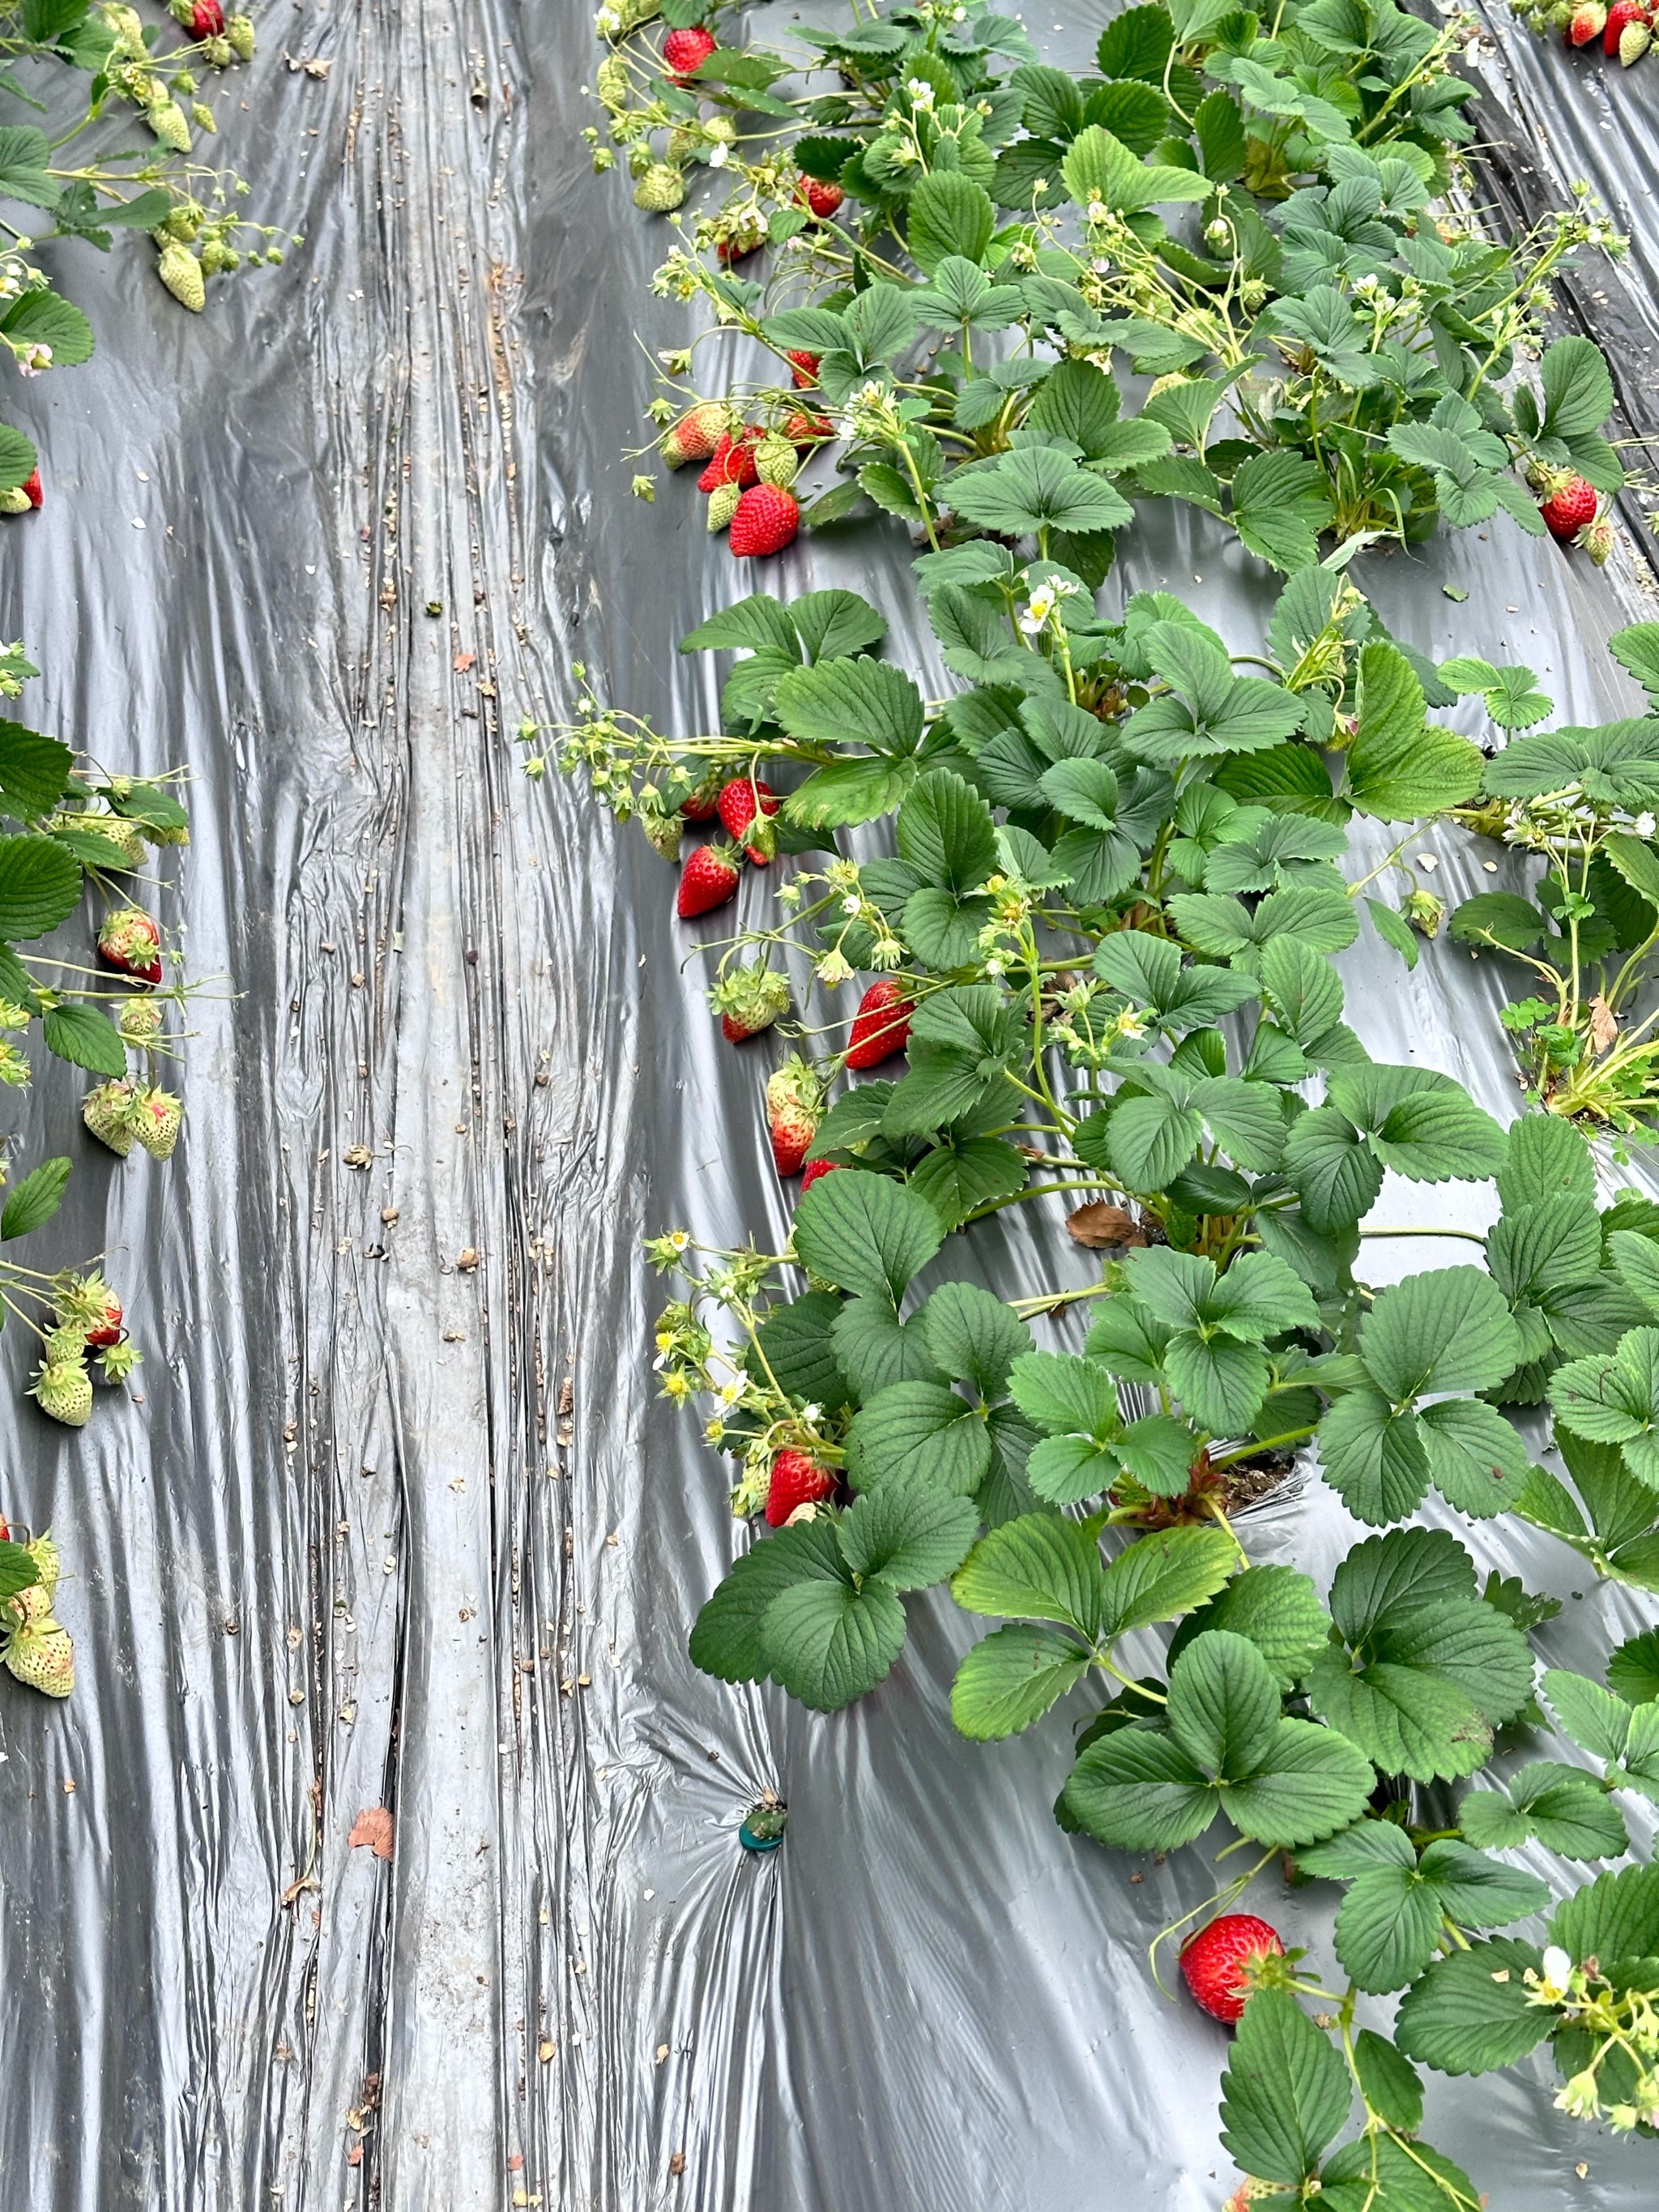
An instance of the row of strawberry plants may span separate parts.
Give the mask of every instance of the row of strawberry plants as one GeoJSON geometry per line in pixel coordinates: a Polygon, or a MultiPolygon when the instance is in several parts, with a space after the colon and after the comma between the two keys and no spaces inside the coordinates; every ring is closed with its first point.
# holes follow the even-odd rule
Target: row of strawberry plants
{"type": "MultiPolygon", "coordinates": [[[[0,198],[33,215],[28,232],[7,221],[0,258],[0,342],[23,377],[83,364],[93,354],[95,337],[86,314],[59,290],[57,276],[31,257],[40,240],[76,239],[107,252],[118,229],[147,234],[155,247],[158,276],[183,307],[201,312],[211,276],[283,258],[285,239],[275,228],[249,221],[239,206],[250,189],[240,175],[201,161],[196,139],[218,129],[202,73],[216,76],[253,56],[255,28],[246,14],[227,15],[221,0],[170,0],[166,26],[186,33],[184,43],[164,45],[162,27],[118,0],[17,0],[0,12],[0,101],[44,115],[51,131],[27,119],[0,123],[0,198]]],[[[0,424],[0,514],[24,514],[44,500],[39,455],[30,437],[13,425],[0,424]]]]}
{"type": "MultiPolygon", "coordinates": [[[[805,520],[884,508],[924,544],[912,570],[954,690],[935,700],[883,654],[883,611],[850,591],[744,597],[683,642],[731,654],[716,732],[665,737],[589,690],[550,750],[667,855],[716,814],[727,836],[684,860],[679,913],[714,913],[787,854],[802,863],[717,953],[710,1003],[732,1041],[775,1031],[794,1045],[765,1085],[776,1168],[802,1185],[786,1249],[708,1249],[677,1231],[649,1248],[684,1284],[658,1325],[662,1382],[736,1462],[735,1510],[766,1525],[697,1617],[692,1656],[723,1681],[770,1681],[825,1712],[875,1690],[902,1650],[907,1594],[941,1587],[986,1632],[957,1670],[952,1717],[975,1741],[1069,1724],[1075,1747],[1060,1826],[1121,1851],[1172,1852],[1230,1829],[1251,1854],[1194,1915],[1180,1964],[1197,2001],[1239,2030],[1223,2087],[1224,2139],[1255,2196],[1328,2197],[1344,2212],[1477,2205],[1471,2179],[1420,2137],[1425,2067],[1477,2074],[1552,2045],[1565,2111],[1646,2133],[1659,2121],[1659,1869],[1571,1875],[1629,1850],[1628,1799],[1659,1799],[1659,1631],[1613,1651],[1602,1681],[1538,1664],[1529,1638],[1559,1607],[1475,1561],[1450,1524],[1516,1516],[1632,1588],[1659,1589],[1659,1204],[1605,1183],[1595,1146],[1643,1138],[1653,1095],[1644,1025],[1622,1024],[1659,947],[1659,716],[1557,729],[1533,672],[1464,655],[1438,665],[1387,630],[1347,575],[1361,545],[1493,517],[1594,530],[1565,472],[1615,489],[1607,368],[1587,340],[1561,342],[1526,381],[1550,270],[1605,228],[1585,210],[1517,246],[1453,229],[1437,207],[1463,191],[1455,39],[1395,9],[1287,5],[1273,27],[1203,4],[1133,8],[1106,28],[1097,85],[1037,68],[1018,25],[972,6],[904,8],[811,40],[838,88],[783,94],[805,58],[726,51],[675,0],[659,62],[633,9],[599,82],[648,205],[665,204],[699,160],[742,179],[659,280],[790,365],[792,376],[667,404],[664,460],[705,458],[738,552],[768,553],[792,535],[795,452],[832,443],[851,479],[805,520]],[[1347,1021],[1336,959],[1369,926],[1411,966],[1441,927],[1527,979],[1505,1019],[1527,1053],[1531,1109],[1505,1129],[1448,1075],[1376,1062],[1347,1021]],[[1237,653],[1177,597],[1139,592],[1109,618],[1096,604],[1133,495],[1195,499],[1285,578],[1261,649],[1237,653]],[[1367,1528],[1323,1589],[1297,1566],[1251,1561],[1250,1506],[1319,1479],[1367,1528]],[[1006,1302],[950,1267],[954,1240],[997,1214],[1052,1236],[1065,1224],[1050,1285],[1006,1302]],[[1237,1904],[1273,1867],[1344,1885],[1328,1978],[1237,1904]],[[1409,851],[1425,817],[1519,856],[1533,895],[1495,890],[1446,913],[1409,851]],[[1426,1235],[1476,1244],[1480,1261],[1369,1283],[1366,1246],[1426,1235]],[[1492,1184],[1498,1218],[1483,1236],[1449,1222],[1437,1190],[1492,1184]],[[1547,1757],[1486,1772],[1545,1719],[1594,1763],[1547,1757]],[[1344,872],[1355,817],[1405,831],[1358,881],[1344,872]],[[779,251],[766,286],[729,273],[759,232],[779,251]],[[1132,419],[1113,369],[1119,352],[1156,380],[1132,419]],[[1432,719],[1468,696],[1487,711],[1480,744],[1432,719]],[[1498,1855],[1528,1844],[1553,1853],[1554,1886],[1498,1855]],[[861,971],[869,981],[849,1024],[833,1002],[861,971]],[[1547,1915],[1544,1942],[1496,1933],[1547,1915]]],[[[1621,665],[1659,696],[1659,624],[1613,638],[1621,665]]]]}
{"type": "MultiPolygon", "coordinates": [[[[0,124],[0,198],[29,212],[33,236],[9,222],[0,259],[0,337],[25,378],[84,363],[94,349],[92,325],[33,257],[38,240],[76,239],[107,252],[119,230],[149,234],[162,283],[184,308],[201,311],[210,277],[283,257],[283,240],[241,213],[246,183],[200,161],[196,140],[217,130],[203,81],[252,57],[253,23],[214,0],[173,0],[161,23],[115,0],[21,0],[0,18],[0,97],[46,119],[0,124]],[[183,43],[165,43],[164,27],[183,31],[183,43]]],[[[188,842],[180,770],[149,781],[112,772],[52,737],[0,720],[0,811],[15,827],[0,833],[0,1084],[17,1088],[31,1079],[28,1038],[96,1079],[82,1103],[86,1129],[119,1158],[138,1147],[164,1162],[178,1141],[183,1103],[165,1081],[182,1039],[167,1016],[187,997],[179,954],[163,947],[154,852],[188,842]],[[43,945],[80,913],[87,918],[82,945],[43,945]]],[[[94,1267],[44,1270],[0,1258],[0,1315],[40,1340],[29,1390],[42,1413],[76,1428],[90,1419],[96,1382],[118,1386],[140,1358],[125,1328],[122,1297],[94,1267]]],[[[0,1520],[0,1659],[17,1679],[60,1698],[74,1686],[74,1645],[53,1610],[60,1563],[55,1543],[0,1520]]],[[[7,1193],[0,1216],[0,1243],[41,1231],[59,1209],[71,1167],[63,1154],[38,1164],[7,1193]]],[[[25,515],[45,501],[39,454],[30,437],[0,424],[0,514],[25,515]]],[[[16,645],[0,650],[0,695],[15,699],[37,672],[16,645]]]]}

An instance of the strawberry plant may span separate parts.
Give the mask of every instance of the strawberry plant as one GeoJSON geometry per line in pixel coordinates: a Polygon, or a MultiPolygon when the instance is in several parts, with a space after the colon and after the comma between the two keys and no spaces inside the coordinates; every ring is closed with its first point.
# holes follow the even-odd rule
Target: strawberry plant
{"type": "MultiPolygon", "coordinates": [[[[597,88],[649,210],[677,210],[699,166],[734,185],[724,206],[696,220],[656,276],[658,290],[708,304],[714,327],[771,347],[790,379],[660,398],[661,457],[672,468],[694,456],[712,419],[779,449],[778,471],[732,538],[736,554],[768,555],[809,526],[875,507],[896,515],[937,550],[980,535],[1025,540],[1097,585],[1137,498],[1173,496],[1225,520],[1253,555],[1290,574],[1316,561],[1321,542],[1413,541],[1507,513],[1533,535],[1548,529],[1605,560],[1612,541],[1601,500],[1626,480],[1603,428],[1613,391],[1594,344],[1573,338],[1545,355],[1541,396],[1510,380],[1538,342],[1552,279],[1580,246],[1620,247],[1586,193],[1522,238],[1504,240],[1444,211],[1449,184],[1469,185],[1459,154],[1468,87],[1449,72],[1460,26],[1436,31],[1394,6],[1369,11],[1363,33],[1316,3],[1283,10],[1273,36],[1205,7],[1136,6],[1102,33],[1097,80],[1039,65],[1020,27],[985,9],[921,6],[841,33],[801,33],[812,54],[709,48],[694,68],[663,77],[641,38],[606,60],[597,88]],[[836,434],[846,482],[799,509],[790,489],[799,455],[836,434]],[[842,88],[793,101],[774,88],[814,60],[842,88]],[[1119,365],[1155,380],[1138,415],[1123,413],[1119,365]],[[732,269],[769,244],[776,266],[759,279],[732,269]]],[[[707,480],[710,528],[727,527],[739,502],[707,480]]]]}
{"type": "MultiPolygon", "coordinates": [[[[702,1412],[755,1537],[696,1615],[691,1655],[720,1681],[775,1684],[823,1713],[878,1691],[902,1656],[908,1611],[939,1590],[978,1626],[951,1693],[955,1727],[974,1742],[1068,1726],[1073,1758],[1055,1817],[1079,1849],[1209,1855],[1212,1894],[1174,1929],[1193,2000],[1238,2030],[1222,2087],[1223,2140],[1255,2197],[1475,2212],[1475,2184],[1421,2137],[1424,2075],[1492,2072],[1549,2045],[1563,2111],[1629,2133],[1659,2126],[1659,1872],[1582,1872],[1630,1849],[1629,1804],[1659,1798],[1659,1638],[1650,1630],[1609,1654],[1604,1678],[1540,1667],[1533,1639],[1559,1607],[1476,1565],[1458,1529],[1515,1515],[1633,1590],[1659,1592],[1659,1204],[1605,1185],[1594,1139],[1640,1135],[1649,1108],[1658,719],[1559,729],[1530,669],[1428,657],[1389,632],[1347,574],[1361,547],[1496,516],[1606,557],[1611,381],[1589,340],[1539,345],[1547,283],[1573,250],[1616,242],[1586,203],[1514,241],[1443,212],[1466,168],[1456,23],[1292,0],[1271,27],[1189,0],[1130,8],[1102,34],[1097,80],[1039,67],[1019,26],[979,6],[915,6],[799,37],[805,53],[726,48],[693,3],[623,0],[597,85],[645,209],[675,216],[702,168],[733,188],[672,252],[657,283],[777,357],[775,380],[661,401],[663,463],[702,462],[711,520],[748,556],[867,503],[909,527],[915,584],[951,688],[935,699],[884,653],[888,619],[857,592],[750,593],[698,626],[681,650],[726,654],[716,729],[665,735],[584,684],[569,723],[520,734],[678,862],[688,825],[721,824],[682,865],[676,904],[716,963],[708,1004],[734,1048],[771,1057],[756,1117],[798,1200],[783,1249],[712,1249],[675,1230],[647,1248],[676,1288],[656,1333],[663,1392],[702,1412]],[[1370,929],[1411,968],[1443,924],[1457,944],[1531,970],[1507,1021],[1528,1060],[1531,1109],[1506,1128],[1443,1073],[1376,1061],[1350,1023],[1335,957],[1370,929]],[[1200,505],[1284,578],[1261,649],[1240,653],[1174,594],[1139,592],[1109,617],[1095,598],[1137,497],[1200,505]],[[1326,1579],[1252,1555],[1253,1507],[1322,1480],[1364,1531],[1326,1579]],[[1445,910],[1407,852],[1425,817],[1507,842],[1539,876],[1445,910]],[[1016,1208],[1065,1251],[1043,1287],[1011,1301],[959,1276],[957,1238],[1016,1208]],[[1339,1890],[1328,1972],[1237,1905],[1274,1867],[1339,1890]],[[1423,1236],[1472,1245],[1466,1262],[1374,1281],[1366,1255],[1423,1236]],[[836,440],[848,482],[797,514],[799,459],[836,440]],[[1489,1230],[1447,1223],[1450,1184],[1488,1191],[1489,1230]],[[1382,860],[1353,873],[1353,818],[1389,826],[1382,860]],[[1478,695],[1493,733],[1478,744],[1437,718],[1478,695]],[[1553,1854],[1551,1881],[1501,1856],[1532,1844],[1553,1854]],[[1547,1719],[1583,1763],[1536,1756],[1547,1719]],[[1127,414],[1121,365],[1153,379],[1127,414]]],[[[1659,699],[1659,625],[1615,635],[1620,662],[1659,699]]]]}
{"type": "MultiPolygon", "coordinates": [[[[169,27],[185,33],[185,43],[163,46],[161,27],[117,0],[15,0],[0,9],[0,98],[47,119],[50,130],[23,118],[0,122],[0,199],[26,211],[29,232],[9,222],[9,240],[0,257],[0,341],[24,377],[77,365],[90,357],[95,339],[87,318],[31,256],[38,240],[72,236],[108,252],[117,230],[148,232],[156,249],[158,276],[183,307],[201,311],[209,279],[248,263],[282,262],[284,240],[276,229],[248,221],[235,204],[248,189],[240,179],[196,158],[196,138],[218,129],[202,73],[216,76],[252,56],[256,35],[249,16],[224,11],[220,0],[173,0],[169,27]],[[127,122],[142,127],[136,144],[119,127],[127,122]]],[[[43,503],[36,449],[21,430],[0,424],[0,513],[21,514],[43,503]]]]}

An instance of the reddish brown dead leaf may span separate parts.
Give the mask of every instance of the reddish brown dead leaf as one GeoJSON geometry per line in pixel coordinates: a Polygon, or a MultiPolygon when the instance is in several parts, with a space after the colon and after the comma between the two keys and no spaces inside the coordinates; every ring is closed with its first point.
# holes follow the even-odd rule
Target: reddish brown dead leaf
{"type": "Polygon", "coordinates": [[[348,1844],[352,1847],[369,1847],[380,1859],[390,1861],[393,1855],[393,1821],[390,1812],[383,1807],[372,1807],[360,1810],[350,1832],[348,1844]]]}
{"type": "Polygon", "coordinates": [[[1077,1243],[1089,1249],[1102,1250],[1144,1246],[1147,1241],[1144,1233],[1126,1210],[1103,1201],[1093,1201],[1078,1209],[1066,1218],[1067,1232],[1077,1243]]]}
{"type": "Polygon", "coordinates": [[[453,660],[453,668],[455,672],[465,672],[473,666],[477,659],[477,653],[470,651],[455,654],[453,660]]]}
{"type": "Polygon", "coordinates": [[[348,2150],[346,2161],[349,2166],[356,2167],[362,2164],[363,2154],[363,2148],[361,2142],[354,2142],[348,2150]]]}
{"type": "Polygon", "coordinates": [[[1592,1047],[1597,1056],[1607,1052],[1619,1036],[1619,1021],[1603,997],[1597,994],[1589,1003],[1589,1025],[1592,1047]]]}

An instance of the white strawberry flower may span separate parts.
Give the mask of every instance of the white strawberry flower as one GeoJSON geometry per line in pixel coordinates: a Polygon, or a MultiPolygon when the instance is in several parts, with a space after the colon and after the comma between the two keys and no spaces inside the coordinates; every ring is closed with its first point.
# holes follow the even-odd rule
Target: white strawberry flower
{"type": "Polygon", "coordinates": [[[907,91],[915,106],[925,112],[932,112],[935,100],[934,88],[930,82],[916,78],[907,81],[907,91]]]}

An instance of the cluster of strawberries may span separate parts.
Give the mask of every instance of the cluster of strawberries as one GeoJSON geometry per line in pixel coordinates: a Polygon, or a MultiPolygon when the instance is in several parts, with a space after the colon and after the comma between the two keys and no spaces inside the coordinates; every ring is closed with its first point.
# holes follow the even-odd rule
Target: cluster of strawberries
{"type": "MultiPolygon", "coordinates": [[[[96,1085],[83,1100],[82,1118],[88,1131],[111,1151],[125,1158],[136,1142],[160,1162],[171,1157],[182,1126],[182,1101],[154,1084],[139,1084],[124,1077],[96,1085]]],[[[162,972],[160,928],[155,919],[140,908],[131,906],[111,911],[99,932],[98,951],[106,966],[149,990],[161,982],[162,972]]],[[[164,1018],[159,1006],[137,996],[123,1003],[117,1024],[124,1042],[133,1051],[147,1051],[161,1035],[164,1018]]]]}
{"type": "Polygon", "coordinates": [[[123,1304],[118,1294],[96,1273],[82,1278],[66,1273],[53,1284],[52,1328],[45,1333],[42,1363],[28,1388],[43,1413],[71,1428],[86,1425],[94,1402],[90,1362],[95,1357],[103,1382],[115,1383],[126,1380],[138,1363],[141,1355],[125,1330],[123,1304]]]}
{"type": "Polygon", "coordinates": [[[1579,4],[1571,4],[1571,0],[1556,0],[1556,4],[1545,10],[1531,9],[1528,17],[1534,29],[1561,29],[1570,46],[1583,47],[1601,40],[1604,54],[1610,58],[1616,57],[1624,67],[1632,67],[1646,53],[1653,40],[1653,7],[1641,0],[1613,0],[1610,8],[1599,0],[1579,0],[1579,4]]]}
{"type": "Polygon", "coordinates": [[[12,1535],[8,1523],[0,1518],[0,1544],[17,1546],[33,1563],[37,1578],[0,1605],[0,1632],[6,1638],[0,1661],[17,1680],[54,1698],[68,1698],[75,1686],[75,1656],[72,1639],[52,1610],[60,1573],[59,1551],[48,1532],[24,1544],[12,1535]]]}
{"type": "MultiPolygon", "coordinates": [[[[763,866],[775,856],[775,833],[769,825],[781,802],[763,781],[753,775],[695,793],[680,809],[684,820],[699,823],[718,816],[732,842],[697,847],[683,866],[677,906],[682,919],[694,918],[725,904],[738,888],[740,854],[763,866]]],[[[827,1097],[823,1077],[812,1061],[792,1053],[768,1079],[765,1093],[768,1127],[775,1168],[782,1179],[800,1176],[802,1194],[842,1164],[828,1160],[807,1161],[824,1111],[827,1097]]],[[[788,978],[763,959],[724,973],[708,995],[727,1041],[736,1045],[765,1030],[790,1009],[788,978]]],[[[914,1005],[899,981],[881,976],[865,990],[852,1023],[841,1064],[848,1073],[865,1073],[907,1049],[914,1005]]],[[[782,1526],[804,1508],[813,1508],[835,1493],[839,1478],[805,1452],[791,1447],[776,1453],[770,1468],[764,1514],[771,1526],[782,1526]]]]}
{"type": "MultiPolygon", "coordinates": [[[[801,510],[792,489],[804,456],[834,434],[830,421],[805,404],[792,410],[776,429],[738,421],[726,403],[709,401],[697,404],[668,428],[659,447],[666,466],[676,470],[694,460],[705,462],[696,488],[708,496],[708,526],[711,532],[728,530],[730,549],[737,558],[762,557],[781,551],[797,534],[801,510]]],[[[804,352],[789,355],[795,388],[804,390],[816,386],[817,357],[804,352]]]]}

